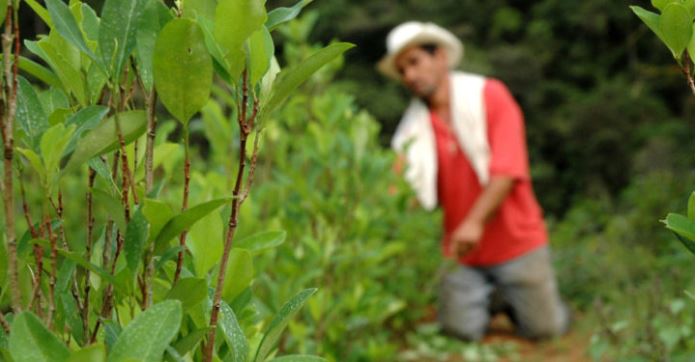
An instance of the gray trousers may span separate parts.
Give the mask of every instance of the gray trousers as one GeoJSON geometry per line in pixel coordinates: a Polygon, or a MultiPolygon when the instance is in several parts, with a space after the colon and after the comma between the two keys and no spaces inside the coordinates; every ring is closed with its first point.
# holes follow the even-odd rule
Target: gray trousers
{"type": "Polygon", "coordinates": [[[512,318],[519,334],[524,337],[533,339],[548,338],[563,334],[567,330],[570,320],[569,310],[560,299],[553,269],[551,267],[549,247],[545,245],[505,263],[489,267],[470,267],[459,265],[456,269],[445,274],[441,279],[438,316],[441,326],[445,332],[464,339],[473,340],[480,340],[487,329],[492,311],[507,310],[512,318]]]}

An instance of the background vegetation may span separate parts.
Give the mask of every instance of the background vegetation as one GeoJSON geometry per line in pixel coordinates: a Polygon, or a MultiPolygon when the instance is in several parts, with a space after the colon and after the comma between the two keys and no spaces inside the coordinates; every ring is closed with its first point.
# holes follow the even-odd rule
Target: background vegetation
{"type": "MultiPolygon", "coordinates": [[[[582,335],[589,357],[598,360],[692,360],[694,355],[693,258],[658,221],[669,211],[683,212],[694,183],[693,135],[694,99],[679,68],[661,41],[629,10],[628,5],[650,6],[649,2],[589,0],[581,2],[559,1],[411,1],[319,0],[307,6],[306,15],[273,33],[279,63],[292,66],[334,38],[349,41],[359,46],[312,77],[270,120],[264,129],[255,185],[242,213],[238,241],[248,236],[276,243],[274,248],[234,254],[237,281],[226,297],[251,344],[258,343],[263,325],[299,290],[310,287],[320,288],[281,338],[277,352],[317,354],[333,361],[447,360],[455,354],[466,360],[519,356],[515,346],[475,346],[441,338],[433,327],[434,288],[442,263],[437,251],[439,213],[427,214],[414,205],[406,185],[390,171],[393,155],[385,148],[409,97],[399,86],[379,76],[373,66],[383,54],[386,33],[399,22],[413,19],[433,21],[450,29],[465,43],[466,55],[461,68],[499,78],[508,85],[524,110],[534,186],[546,213],[561,291],[576,311],[575,333],[582,335]]],[[[231,98],[214,85],[215,98],[190,120],[193,165],[191,198],[198,203],[229,192],[229,169],[221,166],[237,155],[231,98]]],[[[180,144],[182,129],[161,107],[157,144],[168,157],[161,158],[159,176],[169,182],[161,197],[179,209],[184,147],[180,144]]],[[[203,241],[218,240],[230,209],[210,214],[191,228],[187,241],[190,253],[184,269],[194,277],[203,277],[199,270],[216,265],[217,245],[203,241]]],[[[47,28],[24,4],[20,9],[23,37],[32,40],[47,28]]],[[[66,220],[67,233],[83,229],[82,218],[66,220]]],[[[80,190],[83,180],[63,179],[65,190],[80,190]]],[[[269,1],[266,8],[293,5],[292,1],[269,1]]],[[[83,200],[66,200],[67,208],[80,209],[83,200]]],[[[99,10],[102,1],[87,2],[99,10]]],[[[35,204],[42,196],[29,194],[35,204]]]]}

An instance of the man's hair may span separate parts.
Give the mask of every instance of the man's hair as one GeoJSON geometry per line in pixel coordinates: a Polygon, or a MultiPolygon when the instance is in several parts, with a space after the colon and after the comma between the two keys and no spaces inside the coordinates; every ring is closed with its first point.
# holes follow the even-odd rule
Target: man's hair
{"type": "Polygon", "coordinates": [[[423,43],[425,44],[420,44],[419,47],[431,55],[434,55],[439,47],[437,44],[433,43],[423,43]]]}

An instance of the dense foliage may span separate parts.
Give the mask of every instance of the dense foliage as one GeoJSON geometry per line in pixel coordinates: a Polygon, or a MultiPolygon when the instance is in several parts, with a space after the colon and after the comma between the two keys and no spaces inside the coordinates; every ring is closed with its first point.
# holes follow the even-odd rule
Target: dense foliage
{"type": "Polygon", "coordinates": [[[373,66],[384,51],[384,38],[391,26],[414,17],[443,24],[467,43],[463,68],[500,78],[508,84],[526,113],[534,186],[547,214],[561,291],[576,313],[574,333],[591,336],[586,347],[595,360],[690,360],[693,355],[693,258],[657,221],[670,210],[682,213],[692,188],[693,102],[681,71],[667,50],[626,6],[638,1],[415,1],[393,2],[326,0],[310,3],[304,17],[291,21],[309,1],[268,1],[268,7],[293,6],[267,14],[258,1],[216,0],[94,0],[86,3],[24,0],[18,14],[24,41],[18,83],[18,146],[13,165],[19,275],[18,288],[12,288],[7,243],[0,252],[1,309],[9,327],[0,331],[1,359],[100,360],[138,359],[203,360],[218,279],[223,270],[221,313],[212,353],[222,360],[336,361],[445,360],[496,360],[503,355],[516,359],[516,347],[467,344],[441,336],[432,321],[436,282],[443,264],[438,249],[440,214],[421,211],[400,176],[391,171],[394,155],[384,147],[408,98],[404,90],[378,76],[373,66]],[[127,24],[109,16],[110,7],[147,3],[130,49],[120,49],[99,33],[101,27],[120,29],[127,24]],[[256,170],[250,193],[230,197],[240,165],[256,170]],[[225,268],[220,269],[231,215],[239,199],[244,199],[225,268]],[[263,127],[244,128],[243,103],[251,113],[259,94],[263,127]],[[335,58],[344,48],[321,48],[331,38],[347,39],[360,45],[343,59],[335,58]],[[147,166],[148,114],[158,115],[153,143],[151,183],[147,166]],[[278,72],[280,62],[284,69],[301,69],[302,77],[278,76],[277,82],[264,75],[278,72]],[[245,14],[247,30],[234,27],[233,14],[245,14]],[[14,314],[13,292],[30,311],[14,314]],[[123,126],[125,153],[113,128],[120,121],[123,126]],[[55,318],[49,316],[52,281],[55,286],[55,318]],[[133,190],[127,175],[131,172],[139,202],[122,192],[133,190]],[[32,221],[25,218],[20,199],[24,192],[32,221]],[[92,198],[94,226],[89,226],[87,197],[92,198]],[[248,89],[244,90],[242,70],[247,64],[248,89]],[[321,61],[307,61],[312,54],[324,54],[321,61]],[[274,52],[284,51],[277,61],[269,61],[274,52]],[[295,89],[305,76],[311,81],[295,89]]]}

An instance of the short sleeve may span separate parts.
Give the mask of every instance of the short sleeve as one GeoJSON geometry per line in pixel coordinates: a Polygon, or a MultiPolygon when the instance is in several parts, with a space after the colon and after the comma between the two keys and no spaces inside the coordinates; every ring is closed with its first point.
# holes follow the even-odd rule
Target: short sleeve
{"type": "Polygon", "coordinates": [[[489,170],[491,176],[508,176],[518,179],[529,179],[529,173],[528,156],[526,144],[524,121],[521,109],[505,85],[500,81],[493,79],[488,79],[485,84],[484,91],[484,98],[487,120],[487,133],[491,156],[489,170]]]}

